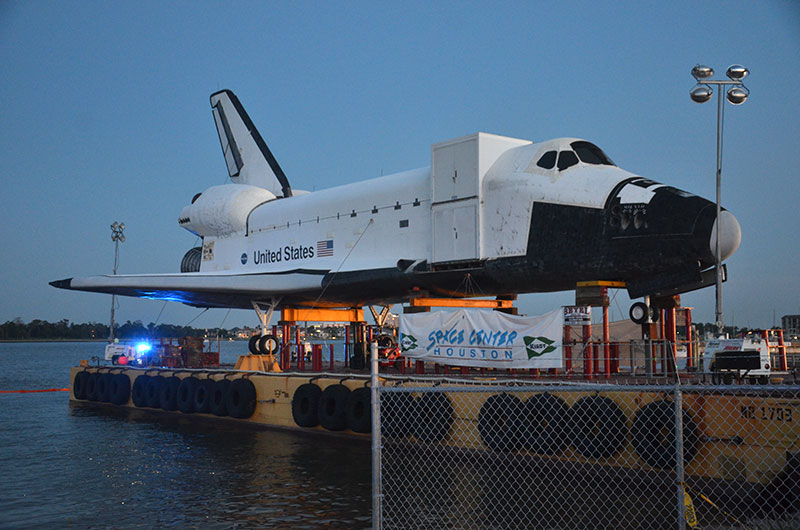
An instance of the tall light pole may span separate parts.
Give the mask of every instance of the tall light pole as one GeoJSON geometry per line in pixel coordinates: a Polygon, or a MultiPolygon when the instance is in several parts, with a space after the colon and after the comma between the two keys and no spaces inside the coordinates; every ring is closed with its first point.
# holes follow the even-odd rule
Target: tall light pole
{"type": "Polygon", "coordinates": [[[719,335],[723,334],[722,287],[722,277],[720,243],[721,185],[722,146],[723,128],[723,113],[724,109],[722,91],[724,86],[730,87],[727,91],[726,99],[733,105],[739,105],[745,102],[750,92],[742,81],[749,73],[748,69],[740,65],[731,65],[726,72],[727,80],[710,80],[715,71],[710,67],[698,64],[690,71],[698,83],[690,93],[691,99],[698,103],[704,103],[710,100],[713,95],[712,85],[716,85],[718,89],[717,136],[716,204],[715,262],[716,268],[716,309],[715,313],[717,330],[719,335]]]}
{"type": "MultiPolygon", "coordinates": [[[[116,275],[118,263],[118,244],[126,241],[123,232],[125,228],[125,223],[119,223],[115,221],[111,226],[110,224],[112,235],[111,233],[111,238],[115,245],[114,263],[113,274],[116,275]]],[[[114,324],[115,302],[115,295],[112,294],[111,315],[111,321],[109,341],[110,343],[114,343],[114,324]]]]}

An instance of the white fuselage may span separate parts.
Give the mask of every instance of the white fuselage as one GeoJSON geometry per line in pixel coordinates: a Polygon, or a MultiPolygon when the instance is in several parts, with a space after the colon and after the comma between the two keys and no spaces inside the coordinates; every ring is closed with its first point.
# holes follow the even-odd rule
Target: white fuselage
{"type": "Polygon", "coordinates": [[[268,200],[252,209],[242,230],[220,235],[205,233],[200,272],[283,273],[297,270],[354,271],[396,267],[398,260],[426,260],[430,263],[456,260],[440,259],[442,246],[453,245],[448,232],[460,229],[459,238],[476,251],[466,259],[482,260],[526,255],[532,207],[537,202],[602,209],[610,193],[619,182],[636,176],[617,167],[578,164],[566,171],[549,171],[536,167],[534,163],[544,151],[553,148],[550,142],[512,147],[500,155],[479,181],[479,190],[473,195],[435,203],[431,168],[422,168],[310,193],[302,193],[288,198],[268,200]],[[454,207],[455,214],[438,228],[433,221],[434,212],[445,207],[454,207]],[[475,209],[459,226],[459,209],[469,209],[473,204],[475,209]]]}

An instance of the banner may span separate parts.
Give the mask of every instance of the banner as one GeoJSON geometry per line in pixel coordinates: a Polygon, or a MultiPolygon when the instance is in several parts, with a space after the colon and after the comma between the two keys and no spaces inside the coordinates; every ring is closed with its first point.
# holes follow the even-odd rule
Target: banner
{"type": "Polygon", "coordinates": [[[522,317],[494,311],[459,310],[453,313],[439,312],[404,314],[400,316],[400,343],[402,354],[406,357],[449,365],[499,368],[497,369],[562,368],[563,309],[559,308],[542,316],[522,317]]]}

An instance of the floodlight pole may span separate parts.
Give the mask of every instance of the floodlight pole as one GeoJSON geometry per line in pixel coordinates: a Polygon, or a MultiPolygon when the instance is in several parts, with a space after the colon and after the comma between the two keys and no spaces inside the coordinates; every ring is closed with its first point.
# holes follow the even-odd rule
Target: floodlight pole
{"type": "Polygon", "coordinates": [[[730,85],[742,88],[747,91],[743,97],[739,95],[733,97],[730,91],[727,98],[733,105],[738,105],[744,102],[749,92],[741,81],[749,73],[746,68],[736,65],[730,67],[726,73],[731,80],[711,80],[706,78],[714,74],[712,69],[698,65],[692,72],[698,83],[697,87],[692,92],[692,98],[695,102],[702,103],[711,98],[711,92],[696,94],[697,89],[704,85],[710,90],[710,85],[716,85],[718,98],[717,113],[717,148],[716,189],[715,254],[715,280],[716,300],[715,317],[718,336],[722,336],[724,330],[722,302],[722,274],[720,240],[722,150],[724,104],[722,91],[724,86],[730,85]],[[740,96],[740,100],[734,99],[740,96]],[[702,69],[707,69],[704,73],[702,69]]]}
{"type": "MultiPolygon", "coordinates": [[[[125,227],[125,223],[119,223],[115,221],[111,226],[112,233],[111,237],[114,242],[115,246],[113,276],[117,274],[118,259],[118,248],[120,241],[124,242],[125,240],[123,233],[125,227]]],[[[112,294],[111,310],[109,343],[114,343],[114,328],[115,306],[115,295],[112,294]]]]}

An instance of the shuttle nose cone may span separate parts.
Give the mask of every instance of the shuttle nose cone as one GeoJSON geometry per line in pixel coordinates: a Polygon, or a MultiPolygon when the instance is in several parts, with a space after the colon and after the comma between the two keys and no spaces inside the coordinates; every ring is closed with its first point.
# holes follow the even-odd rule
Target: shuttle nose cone
{"type": "Polygon", "coordinates": [[[724,210],[720,212],[720,217],[715,221],[711,231],[710,242],[710,248],[712,256],[716,256],[717,230],[717,223],[719,223],[720,256],[722,261],[727,259],[739,248],[741,241],[741,229],[739,224],[734,215],[724,210]]]}

